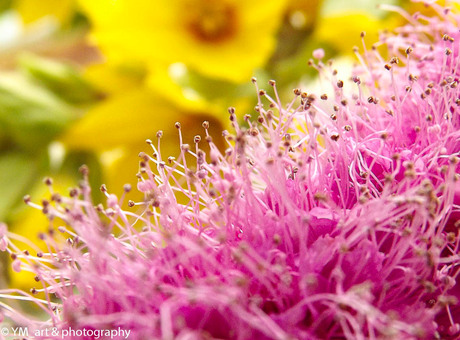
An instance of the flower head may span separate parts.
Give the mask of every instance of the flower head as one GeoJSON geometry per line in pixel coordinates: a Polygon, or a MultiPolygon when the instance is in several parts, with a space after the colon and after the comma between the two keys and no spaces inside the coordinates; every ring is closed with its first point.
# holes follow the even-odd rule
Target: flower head
{"type": "Polygon", "coordinates": [[[110,59],[115,60],[128,56],[132,59],[146,62],[150,65],[156,65],[159,61],[169,63],[181,62],[206,76],[239,82],[249,79],[254,68],[263,67],[275,45],[275,33],[281,22],[286,1],[268,0],[270,1],[200,0],[148,1],[93,1],[81,0],[82,5],[94,25],[93,36],[110,59]]]}
{"type": "MultiPolygon", "coordinates": [[[[423,18],[424,24],[414,18],[396,34],[381,37],[393,56],[386,63],[375,48],[357,56],[361,62],[348,81],[339,79],[329,64],[310,63],[334,84],[334,93],[317,95],[295,90],[295,99],[285,107],[279,102],[275,82],[270,81],[275,96],[260,88],[255,120],[249,116],[239,125],[234,108],[228,109],[234,132],[223,132],[229,147],[223,153],[213,144],[208,122],[203,123],[205,137],[196,137],[192,146],[181,141],[179,158],[167,158],[161,151],[162,132],[157,133],[158,142],[149,140],[153,154],[141,153],[138,190],[145,194],[144,202],[129,202],[130,210],[121,209],[125,196],[118,198],[102,187],[108,203],[92,206],[86,166],[82,168],[85,180],[66,198],[55,193],[38,207],[54,221],[57,217],[66,223],[57,229],[69,239],[63,244],[55,241],[56,232],[43,237],[49,247],[49,253],[23,253],[9,240],[7,250],[22,263],[18,269],[35,271],[38,287],[31,293],[44,293],[44,300],[29,296],[49,314],[49,322],[30,321],[8,308],[3,312],[10,318],[36,328],[50,327],[84,329],[129,328],[134,339],[150,338],[321,339],[404,339],[455,338],[460,332],[458,313],[459,234],[460,194],[459,170],[460,130],[459,107],[459,47],[452,42],[459,39],[458,17],[441,8],[439,18],[423,18]],[[200,146],[203,142],[210,144],[207,155],[200,146]]],[[[181,124],[175,123],[181,137],[181,124]]]]}

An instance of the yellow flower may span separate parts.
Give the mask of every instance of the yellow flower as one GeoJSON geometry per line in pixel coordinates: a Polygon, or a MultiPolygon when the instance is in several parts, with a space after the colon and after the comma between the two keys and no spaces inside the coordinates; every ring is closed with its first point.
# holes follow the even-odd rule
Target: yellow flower
{"type": "Polygon", "coordinates": [[[69,20],[75,8],[75,0],[15,0],[13,2],[13,6],[20,14],[25,24],[30,23],[36,20],[47,16],[51,16],[56,19],[61,23],[63,23],[69,20]]]}
{"type": "Polygon", "coordinates": [[[93,37],[107,57],[113,60],[124,60],[128,57],[152,64],[160,62],[169,63],[181,62],[206,76],[238,82],[249,80],[254,69],[264,66],[276,44],[275,35],[284,13],[285,0],[254,0],[250,1],[224,0],[141,0],[137,1],[123,0],[80,0],[93,25],[93,37]]]}
{"type": "Polygon", "coordinates": [[[322,17],[319,22],[315,34],[315,39],[324,43],[335,51],[343,53],[352,53],[354,45],[361,48],[362,44],[360,34],[362,32],[366,32],[366,40],[371,44],[378,41],[378,34],[383,28],[394,27],[396,22],[394,19],[391,23],[387,20],[381,19],[366,12],[358,11],[349,11],[322,17]]]}
{"type": "Polygon", "coordinates": [[[108,97],[120,95],[130,91],[134,88],[143,86],[147,74],[147,70],[142,63],[126,61],[122,63],[115,64],[107,62],[95,63],[87,66],[84,72],[84,78],[99,90],[103,94],[108,97]]]}
{"type": "MultiPolygon", "coordinates": [[[[138,170],[138,154],[141,150],[152,154],[152,149],[145,143],[146,139],[152,139],[156,145],[156,133],[160,130],[164,131],[161,143],[162,154],[172,156],[177,158],[180,152],[178,145],[178,132],[175,126],[175,122],[180,122],[182,126],[181,131],[184,143],[191,145],[194,151],[194,135],[202,135],[202,140],[199,147],[206,149],[205,134],[202,124],[205,120],[210,122],[210,130],[214,136],[218,136],[224,127],[218,118],[219,112],[209,104],[199,101],[190,101],[185,99],[174,102],[142,86],[134,86],[122,93],[118,93],[90,109],[85,116],[72,127],[61,139],[65,146],[70,150],[94,151],[99,155],[102,163],[104,181],[110,192],[120,195],[123,190],[123,184],[131,184],[134,188],[137,184],[136,174],[138,170]]],[[[129,199],[138,200],[143,200],[142,195],[132,193],[129,199]]]]}
{"type": "MultiPolygon", "coordinates": [[[[357,0],[351,0],[349,1],[326,1],[321,9],[319,19],[314,33],[312,37],[313,41],[317,41],[322,47],[326,47],[327,51],[343,55],[352,54],[354,45],[362,50],[362,43],[361,32],[365,32],[365,40],[367,47],[371,47],[373,43],[377,42],[381,31],[386,30],[390,30],[400,24],[402,17],[397,13],[381,8],[378,4],[383,2],[376,0],[361,1],[357,0]]],[[[382,3],[396,4],[398,1],[403,2],[406,0],[388,0],[382,3]]]]}

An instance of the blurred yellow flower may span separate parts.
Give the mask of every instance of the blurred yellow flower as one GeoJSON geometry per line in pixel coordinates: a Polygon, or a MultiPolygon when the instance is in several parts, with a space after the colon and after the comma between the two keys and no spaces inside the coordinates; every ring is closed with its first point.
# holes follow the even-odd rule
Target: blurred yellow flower
{"type": "MultiPolygon", "coordinates": [[[[165,130],[161,142],[162,154],[177,157],[180,152],[178,145],[178,132],[174,125],[176,121],[182,124],[183,143],[188,143],[193,147],[195,134],[203,137],[199,147],[206,150],[207,144],[204,140],[204,130],[201,123],[206,120],[210,122],[210,130],[215,137],[225,128],[218,118],[219,112],[209,104],[199,101],[189,101],[185,99],[173,103],[168,99],[163,97],[144,87],[134,87],[124,93],[113,96],[95,106],[60,139],[69,150],[95,151],[101,158],[104,181],[111,193],[120,194],[123,190],[123,184],[137,185],[138,153],[144,151],[151,153],[151,149],[145,143],[146,139],[152,139],[156,145],[156,134],[158,130],[165,130]]],[[[143,200],[140,194],[129,198],[136,200],[143,200]]]]}
{"type": "Polygon", "coordinates": [[[27,24],[44,17],[52,17],[58,20],[58,22],[63,23],[69,20],[75,8],[75,0],[13,0],[13,6],[21,15],[23,22],[27,24]]]}
{"type": "Polygon", "coordinates": [[[352,53],[354,45],[361,48],[362,44],[360,35],[361,31],[366,33],[366,40],[371,44],[378,41],[378,35],[380,31],[386,28],[394,27],[398,21],[394,16],[387,19],[378,18],[366,12],[360,11],[348,11],[342,13],[329,15],[322,17],[318,24],[315,34],[315,39],[327,45],[335,51],[347,54],[352,53]]]}
{"type": "Polygon", "coordinates": [[[258,0],[248,1],[226,0],[159,0],[155,1],[145,0],[134,1],[124,0],[81,0],[80,2],[93,24],[93,37],[108,58],[116,61],[129,59],[143,61],[149,64],[156,64],[160,61],[167,64],[180,62],[208,77],[223,79],[236,82],[248,81],[255,68],[263,67],[276,45],[276,33],[284,14],[285,0],[258,0]]]}
{"type": "Polygon", "coordinates": [[[84,78],[88,81],[107,97],[121,95],[134,88],[143,86],[147,73],[146,68],[140,63],[131,62],[127,61],[122,63],[115,64],[110,62],[105,61],[105,62],[94,63],[87,66],[84,72],[84,78]]]}

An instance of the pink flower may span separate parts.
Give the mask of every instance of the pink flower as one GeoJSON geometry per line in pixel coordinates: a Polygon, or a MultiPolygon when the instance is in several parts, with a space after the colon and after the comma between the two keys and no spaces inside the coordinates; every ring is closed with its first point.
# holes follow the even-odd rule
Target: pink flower
{"type": "Polygon", "coordinates": [[[68,238],[65,243],[55,241],[56,234],[44,236],[50,253],[21,253],[10,241],[6,250],[22,261],[21,269],[36,272],[37,288],[32,293],[45,292],[46,300],[28,297],[47,312],[51,320],[44,322],[28,319],[11,309],[4,309],[5,315],[34,329],[52,327],[77,330],[130,329],[132,339],[185,339],[218,338],[241,339],[408,339],[455,338],[460,334],[458,301],[460,264],[458,231],[460,210],[459,164],[460,136],[460,91],[458,85],[460,69],[459,17],[440,9],[440,17],[415,20],[398,30],[398,34],[381,37],[393,58],[386,63],[374,48],[358,56],[362,62],[349,81],[340,80],[321,60],[316,64],[321,76],[330,79],[336,88],[332,96],[310,95],[295,89],[296,98],[286,107],[259,89],[258,118],[239,124],[233,108],[229,110],[235,133],[223,132],[230,146],[221,154],[207,133],[208,123],[203,124],[211,152],[207,155],[199,148],[200,138],[196,138],[194,147],[181,142],[181,158],[166,159],[149,140],[154,156],[141,153],[138,189],[145,193],[145,202],[128,202],[129,208],[122,209],[124,197],[119,199],[107,193],[107,207],[91,204],[86,168],[82,168],[85,181],[66,198],[55,194],[40,207],[51,219],[60,218],[67,224],[57,229],[68,238]]]}

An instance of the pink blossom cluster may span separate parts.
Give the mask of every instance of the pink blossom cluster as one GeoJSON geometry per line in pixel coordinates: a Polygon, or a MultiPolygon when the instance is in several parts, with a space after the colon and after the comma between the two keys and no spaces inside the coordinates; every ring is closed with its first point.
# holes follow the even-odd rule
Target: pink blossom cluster
{"type": "Polygon", "coordinates": [[[408,16],[408,24],[381,37],[379,44],[357,55],[359,62],[349,78],[339,79],[332,63],[322,63],[323,54],[316,51],[310,64],[319,70],[321,80],[333,83],[333,94],[312,94],[296,89],[293,101],[286,106],[280,102],[274,81],[269,82],[270,91],[259,89],[255,116],[246,115],[240,124],[234,109],[228,109],[234,132],[223,131],[229,148],[221,152],[214,144],[203,122],[205,137],[195,137],[194,143],[186,144],[180,139],[180,157],[167,157],[160,152],[162,132],[157,132],[158,142],[149,141],[153,154],[141,153],[138,189],[145,194],[145,201],[137,203],[118,198],[101,188],[107,197],[106,206],[92,204],[85,166],[82,170],[85,179],[67,198],[56,193],[38,205],[26,199],[27,203],[41,209],[53,221],[63,221],[57,232],[42,235],[49,252],[22,251],[15,246],[16,235],[1,229],[0,247],[12,255],[14,269],[34,271],[37,283],[31,294],[2,290],[2,299],[27,299],[40,306],[49,319],[41,322],[1,302],[2,313],[15,322],[37,329],[49,327],[80,329],[130,329],[132,339],[453,339],[460,337],[460,257],[459,253],[460,203],[460,47],[459,16],[433,3],[436,17],[408,16]]]}

